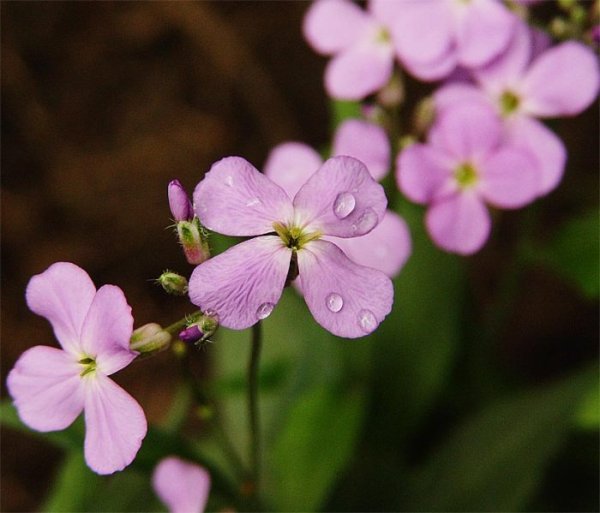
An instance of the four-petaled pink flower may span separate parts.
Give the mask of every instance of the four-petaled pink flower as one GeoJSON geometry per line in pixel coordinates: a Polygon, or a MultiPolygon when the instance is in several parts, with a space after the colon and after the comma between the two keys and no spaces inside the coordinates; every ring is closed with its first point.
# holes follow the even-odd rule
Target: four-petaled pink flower
{"type": "Polygon", "coordinates": [[[549,129],[535,118],[562,117],[578,114],[591,105],[598,93],[600,78],[597,58],[591,50],[582,44],[574,41],[563,43],[548,49],[549,41],[545,35],[521,23],[507,51],[488,65],[472,73],[478,85],[462,82],[451,82],[435,93],[436,110],[441,111],[462,101],[490,103],[504,119],[505,137],[513,144],[525,149],[534,156],[540,177],[538,195],[545,195],[554,189],[562,179],[566,158],[566,150],[561,140],[549,129]]]}
{"type": "Polygon", "coordinates": [[[152,483],[155,492],[171,513],[202,513],[205,509],[209,494],[210,486],[210,475],[206,470],[198,465],[183,460],[173,455],[160,461],[153,472],[152,483]]]}
{"type": "Polygon", "coordinates": [[[442,79],[447,76],[459,66],[471,69],[485,65],[506,49],[514,32],[518,19],[498,0],[372,0],[370,6],[373,13],[387,25],[392,37],[394,48],[399,59],[410,73],[416,77],[425,81],[442,79]]]}
{"type": "Polygon", "coordinates": [[[98,474],[108,474],[121,470],[131,463],[140,447],[147,430],[147,424],[143,411],[137,402],[108,376],[127,366],[138,354],[128,349],[133,326],[132,311],[119,287],[106,285],[97,290],[86,272],[74,264],[59,261],[31,279],[26,290],[26,300],[30,309],[50,322],[62,349],[45,346],[36,346],[24,352],[8,375],[7,386],[22,421],[33,429],[44,432],[66,429],[84,410],[86,429],[84,449],[86,462],[98,474]]]}
{"type": "Polygon", "coordinates": [[[353,263],[333,242],[324,240],[324,236],[350,238],[365,235],[377,226],[385,212],[387,202],[383,188],[371,177],[364,164],[353,158],[344,156],[328,159],[299,190],[292,201],[284,189],[259,172],[243,158],[229,157],[216,162],[194,191],[194,208],[203,225],[216,232],[234,236],[258,236],[237,245],[196,267],[190,279],[189,292],[191,301],[203,310],[218,314],[221,326],[236,329],[245,329],[269,315],[279,300],[287,280],[293,258],[297,266],[305,299],[312,314],[321,326],[340,337],[355,338],[371,333],[391,310],[393,295],[392,283],[385,273],[353,263]]]}
{"type": "Polygon", "coordinates": [[[325,71],[325,86],[329,95],[335,98],[351,100],[358,100],[381,89],[389,80],[393,71],[394,53],[392,42],[385,25],[385,20],[378,17],[376,12],[367,12],[348,0],[318,0],[309,9],[305,17],[303,27],[304,36],[311,46],[319,53],[333,56],[325,71]]]}
{"type": "MultiPolygon", "coordinates": [[[[409,230],[404,220],[394,212],[387,210],[378,226],[366,235],[353,238],[325,237],[342,249],[350,259],[359,264],[377,269],[392,277],[398,274],[410,255],[411,251],[411,242],[409,230]]],[[[358,159],[365,164],[374,179],[378,180],[384,177],[389,171],[391,156],[390,144],[383,127],[361,120],[349,119],[340,124],[334,136],[332,151],[332,155],[348,155],[358,159]]],[[[273,148],[268,157],[264,167],[264,174],[279,185],[293,198],[300,188],[323,163],[319,154],[312,148],[300,142],[285,142],[273,148]]]]}
{"type": "Polygon", "coordinates": [[[521,207],[533,200],[539,188],[539,177],[532,156],[526,151],[504,142],[501,121],[490,105],[466,102],[443,111],[430,131],[427,144],[413,144],[401,152],[398,158],[396,179],[400,188],[412,201],[429,205],[426,216],[426,225],[433,240],[445,250],[466,255],[478,251],[489,236],[491,220],[485,204],[507,209],[521,207]]]}

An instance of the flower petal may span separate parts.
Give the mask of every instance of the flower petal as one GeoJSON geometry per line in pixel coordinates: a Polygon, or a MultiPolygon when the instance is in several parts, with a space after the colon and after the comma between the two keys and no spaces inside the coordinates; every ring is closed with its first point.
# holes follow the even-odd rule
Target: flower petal
{"type": "Polygon", "coordinates": [[[443,86],[436,90],[433,96],[436,111],[439,116],[445,109],[454,107],[458,104],[463,103],[482,103],[487,105],[491,105],[490,98],[478,87],[472,84],[463,82],[452,82],[443,86]]]}
{"type": "Polygon", "coordinates": [[[459,62],[467,67],[476,67],[484,65],[500,54],[508,45],[514,33],[518,19],[509,10],[496,0],[478,0],[459,7],[465,10],[459,18],[456,34],[459,62]]]}
{"type": "Polygon", "coordinates": [[[425,81],[435,81],[449,76],[457,68],[457,55],[452,45],[446,53],[436,60],[426,61],[413,60],[409,57],[398,55],[399,58],[408,72],[418,79],[425,81]]]}
{"type": "Polygon", "coordinates": [[[36,346],[24,352],[17,361],[7,378],[7,387],[17,409],[20,418],[26,425],[35,430],[44,432],[64,429],[70,425],[82,411],[84,403],[84,395],[80,373],[82,368],[70,354],[60,349],[43,346],[36,346]]]}
{"type": "Polygon", "coordinates": [[[480,164],[481,181],[479,185],[479,191],[486,201],[497,207],[506,208],[519,208],[533,201],[537,195],[540,188],[540,178],[534,158],[526,150],[508,146],[504,146],[480,164]]]}
{"type": "Polygon", "coordinates": [[[362,162],[351,157],[341,156],[328,159],[323,165],[302,187],[294,198],[297,220],[311,231],[319,231],[324,235],[330,235],[347,238],[363,235],[372,230],[382,218],[386,209],[387,201],[383,187],[374,180],[362,162]]]}
{"type": "Polygon", "coordinates": [[[305,16],[303,24],[303,33],[305,38],[316,51],[323,54],[333,54],[349,46],[358,40],[371,21],[368,14],[350,1],[344,0],[319,0],[311,5],[305,16]]]}
{"type": "Polygon", "coordinates": [[[104,285],[97,292],[91,305],[81,330],[81,348],[86,355],[97,358],[97,365],[104,374],[109,375],[125,367],[138,355],[129,349],[129,344],[134,322],[131,312],[131,308],[128,304],[123,292],[119,287],[112,285],[104,285]]]}
{"type": "Polygon", "coordinates": [[[65,262],[59,262],[52,265],[44,272],[31,278],[26,291],[26,298],[28,306],[33,312],[46,318],[52,325],[56,337],[64,350],[74,354],[79,352],[79,335],[87,312],[96,292],[95,286],[87,273],[79,267],[71,263],[65,262]]]}
{"type": "Polygon", "coordinates": [[[479,198],[474,191],[470,193],[458,193],[441,201],[437,202],[428,209],[426,216],[426,226],[432,238],[437,245],[448,251],[466,255],[474,253],[482,247],[489,235],[491,224],[489,213],[483,202],[479,198]]]}
{"type": "Polygon", "coordinates": [[[227,157],[215,163],[194,190],[194,209],[202,224],[211,230],[227,235],[238,236],[250,236],[273,232],[273,222],[290,218],[293,212],[291,202],[285,191],[262,174],[242,157],[227,157]]]}
{"type": "Polygon", "coordinates": [[[510,119],[506,129],[508,142],[513,145],[527,150],[535,159],[538,173],[539,195],[544,195],[550,192],[559,184],[564,172],[567,156],[567,152],[563,142],[555,133],[538,120],[524,116],[515,116],[510,119]]]}
{"type": "Polygon", "coordinates": [[[393,303],[393,287],[390,279],[380,271],[353,263],[333,242],[318,240],[310,243],[298,252],[298,263],[304,297],[309,308],[316,321],[327,330],[340,337],[355,338],[367,335],[376,329],[390,311],[393,303]]]}
{"type": "Polygon", "coordinates": [[[434,146],[445,150],[455,158],[462,161],[466,160],[477,159],[486,154],[500,143],[502,132],[502,122],[492,107],[481,102],[464,102],[455,106],[444,109],[437,118],[429,133],[429,142],[434,146]]]}
{"type": "Polygon", "coordinates": [[[351,260],[357,264],[376,269],[383,272],[391,278],[395,277],[403,267],[411,253],[412,249],[410,233],[406,222],[394,212],[387,210],[380,224],[368,234],[357,238],[345,239],[332,237],[328,239],[340,248],[351,260]]]}
{"type": "Polygon", "coordinates": [[[168,508],[170,513],[199,513],[204,511],[209,494],[210,486],[210,475],[206,470],[198,465],[187,462],[177,457],[167,457],[160,461],[153,473],[152,480],[153,488],[160,499],[168,508]]]}
{"type": "Polygon", "coordinates": [[[264,168],[264,174],[286,191],[290,198],[293,198],[301,187],[323,163],[323,161],[319,154],[312,148],[305,144],[297,142],[287,142],[278,145],[272,149],[267,158],[264,168]]]}
{"type": "Polygon", "coordinates": [[[88,465],[91,469],[100,474],[109,474],[122,470],[132,462],[136,455],[147,432],[147,423],[143,410],[135,399],[113,381],[99,371],[85,378],[86,391],[85,404],[85,414],[86,432],[84,446],[85,458],[88,465]]]}
{"type": "Polygon", "coordinates": [[[325,71],[325,87],[330,97],[347,100],[360,100],[368,95],[376,92],[384,86],[390,79],[393,67],[393,50],[390,43],[376,41],[370,38],[352,46],[336,55],[328,64],[325,71]]]}
{"type": "Polygon", "coordinates": [[[380,181],[389,171],[391,150],[389,141],[385,131],[381,126],[357,119],[348,119],[339,126],[334,137],[332,155],[337,156],[345,155],[353,157],[364,163],[375,180],[380,181]]]}
{"type": "Polygon", "coordinates": [[[598,93],[599,81],[598,61],[593,51],[582,44],[573,41],[563,43],[546,51],[535,60],[529,69],[522,83],[523,103],[523,111],[538,117],[555,117],[575,115],[581,112],[591,105],[598,93]]]}
{"type": "MultiPolygon", "coordinates": [[[[453,37],[454,30],[452,13],[446,4],[437,0],[405,0],[397,3],[398,10],[393,20],[389,21],[395,47],[401,59],[418,63],[428,63],[439,61],[453,46],[453,37]]],[[[385,2],[389,0],[381,0],[385,2]]]]}
{"type": "Polygon", "coordinates": [[[417,143],[409,146],[400,153],[397,158],[396,181],[400,190],[411,200],[418,203],[429,203],[438,195],[452,175],[451,170],[452,162],[439,151],[431,146],[417,143]]]}
{"type": "Polygon", "coordinates": [[[279,300],[283,290],[289,269],[291,258],[291,250],[285,247],[278,236],[262,236],[243,242],[212,258],[197,267],[192,274],[189,285],[190,300],[204,311],[211,311],[217,314],[221,325],[233,329],[244,329],[253,325],[261,319],[267,317],[279,300]]]}

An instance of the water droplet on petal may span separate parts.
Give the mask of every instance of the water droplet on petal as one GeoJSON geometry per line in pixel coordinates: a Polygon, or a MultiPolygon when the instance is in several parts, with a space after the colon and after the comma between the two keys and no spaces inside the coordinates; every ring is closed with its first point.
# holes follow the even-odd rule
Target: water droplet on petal
{"type": "Polygon", "coordinates": [[[358,319],[359,325],[362,330],[367,334],[372,332],[378,327],[378,322],[374,314],[369,310],[364,309],[359,312],[358,319]]]}
{"type": "Polygon", "coordinates": [[[344,303],[343,299],[338,293],[332,293],[327,296],[326,300],[326,304],[328,308],[331,312],[335,313],[339,312],[342,308],[344,303]]]}
{"type": "Polygon", "coordinates": [[[353,212],[356,204],[356,200],[353,194],[349,192],[343,192],[338,194],[334,202],[333,206],[334,214],[340,219],[344,219],[353,212]]]}
{"type": "Polygon", "coordinates": [[[267,302],[262,304],[258,307],[256,315],[259,320],[265,319],[266,318],[271,314],[273,310],[275,305],[273,303],[267,302]]]}
{"type": "Polygon", "coordinates": [[[225,183],[228,187],[232,187],[233,185],[233,177],[230,175],[225,178],[225,183]]]}
{"type": "Polygon", "coordinates": [[[250,207],[255,206],[261,204],[260,198],[259,200],[257,197],[250,199],[246,204],[247,207],[250,207]]]}
{"type": "Polygon", "coordinates": [[[366,208],[354,224],[352,224],[352,230],[355,236],[360,236],[365,234],[371,231],[377,224],[379,220],[376,212],[371,208],[366,208]]]}

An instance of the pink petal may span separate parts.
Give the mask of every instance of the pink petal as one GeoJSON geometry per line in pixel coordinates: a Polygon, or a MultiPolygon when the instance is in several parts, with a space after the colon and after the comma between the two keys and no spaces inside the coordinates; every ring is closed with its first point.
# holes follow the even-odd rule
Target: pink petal
{"type": "Polygon", "coordinates": [[[391,278],[396,277],[410,256],[412,250],[410,233],[406,222],[394,212],[387,210],[380,224],[368,234],[357,238],[345,239],[332,237],[329,240],[339,247],[351,260],[357,264],[376,269],[384,273],[391,278]]]}
{"type": "Polygon", "coordinates": [[[497,0],[479,0],[470,2],[460,7],[465,10],[459,18],[456,35],[457,41],[457,47],[460,63],[467,67],[476,67],[484,65],[500,54],[507,47],[514,32],[518,19],[497,0]]]}
{"type": "Polygon", "coordinates": [[[80,354],[79,339],[81,328],[90,305],[94,297],[96,290],[94,285],[88,274],[81,268],[71,263],[59,262],[52,265],[44,272],[31,278],[26,291],[26,298],[29,308],[35,313],[44,317],[52,324],[56,338],[65,350],[74,354],[80,354]]]}
{"type": "Polygon", "coordinates": [[[209,229],[226,235],[239,236],[249,236],[273,232],[273,222],[290,218],[293,212],[291,202],[285,191],[262,174],[242,157],[227,157],[215,163],[194,190],[194,209],[202,224],[209,229]]]}
{"type": "Polygon", "coordinates": [[[354,237],[366,234],[374,228],[382,218],[386,208],[387,201],[383,187],[373,180],[364,164],[351,157],[341,156],[328,159],[323,165],[301,188],[294,199],[297,218],[301,220],[301,225],[306,225],[306,231],[319,231],[324,235],[331,235],[341,237],[354,237]]]}
{"type": "Polygon", "coordinates": [[[452,12],[446,2],[440,2],[436,0],[403,0],[394,19],[389,21],[395,47],[402,60],[418,63],[428,63],[439,61],[453,46],[454,29],[452,12]]]}
{"type": "Polygon", "coordinates": [[[446,151],[458,160],[464,160],[477,159],[485,155],[499,144],[502,134],[502,122],[492,107],[481,102],[465,102],[454,107],[445,109],[437,118],[429,133],[429,141],[431,145],[446,151]]]}
{"type": "Polygon", "coordinates": [[[491,226],[490,218],[487,209],[475,192],[471,191],[466,193],[459,193],[436,203],[429,208],[426,215],[426,226],[432,238],[437,245],[448,251],[466,255],[474,253],[480,249],[488,238],[491,226]]]}
{"type": "Polygon", "coordinates": [[[113,381],[98,371],[85,377],[86,394],[85,401],[85,413],[86,433],[84,445],[85,458],[89,467],[99,474],[109,474],[122,470],[132,462],[136,455],[147,432],[147,424],[143,410],[135,399],[113,381]]]}
{"type": "Polygon", "coordinates": [[[299,273],[302,280],[302,288],[306,302],[316,321],[323,327],[337,336],[349,338],[361,337],[373,332],[391,310],[393,299],[393,287],[389,278],[380,271],[355,264],[333,243],[323,240],[309,242],[298,254],[299,273]]]}
{"type": "Polygon", "coordinates": [[[525,22],[518,22],[514,35],[505,51],[501,53],[484,67],[472,70],[478,82],[482,84],[486,91],[496,96],[499,95],[507,89],[516,89],[532,57],[532,48],[533,37],[532,30],[525,22]]]}
{"type": "Polygon", "coordinates": [[[452,82],[443,86],[436,90],[433,96],[436,110],[440,114],[447,108],[455,107],[457,104],[470,102],[471,103],[482,103],[487,105],[491,105],[490,98],[478,87],[472,84],[463,82],[452,82]]]}
{"type": "Polygon", "coordinates": [[[402,150],[397,159],[396,181],[400,190],[411,200],[418,203],[428,203],[434,199],[452,176],[452,162],[440,152],[436,148],[422,144],[414,144],[402,150]]]}
{"type": "Polygon", "coordinates": [[[393,50],[391,44],[369,39],[346,49],[335,56],[328,64],[325,71],[325,87],[330,97],[347,100],[360,100],[368,95],[376,92],[388,83],[393,69],[393,50]]]}
{"type": "Polygon", "coordinates": [[[506,208],[519,208],[533,201],[537,195],[540,187],[539,181],[540,177],[534,159],[526,150],[508,146],[504,146],[480,164],[481,180],[479,190],[486,201],[497,207],[506,208]]]}
{"type": "Polygon", "coordinates": [[[78,364],[71,354],[59,349],[45,346],[35,346],[22,354],[7,377],[7,386],[21,419],[26,425],[35,430],[45,432],[65,429],[76,419],[83,409],[84,399],[83,389],[80,374],[82,366],[78,364]]]}
{"type": "Polygon", "coordinates": [[[322,165],[323,161],[319,154],[312,148],[305,144],[297,142],[287,142],[278,145],[272,149],[267,158],[264,168],[264,174],[274,182],[286,191],[290,198],[294,198],[297,192],[300,188],[317,169],[322,165]]]}
{"type": "Polygon", "coordinates": [[[417,78],[424,81],[434,81],[442,79],[449,76],[456,69],[457,63],[457,55],[452,45],[446,53],[436,60],[428,61],[424,62],[412,59],[408,57],[399,55],[398,57],[402,62],[407,71],[412,75],[417,78]]]}
{"type": "Polygon", "coordinates": [[[539,195],[544,195],[549,193],[559,184],[564,172],[567,156],[567,152],[562,140],[542,123],[535,119],[524,116],[515,116],[509,119],[506,130],[508,143],[527,150],[535,160],[538,175],[539,195]]]}
{"type": "Polygon", "coordinates": [[[192,274],[189,285],[190,300],[204,311],[211,311],[217,314],[221,325],[233,329],[246,329],[269,315],[281,296],[288,272],[291,258],[291,250],[285,247],[278,236],[262,236],[241,243],[199,265],[192,274]]]}
{"type": "Polygon", "coordinates": [[[536,59],[525,76],[522,86],[523,102],[523,111],[538,117],[555,117],[575,115],[581,112],[591,105],[598,93],[599,81],[598,61],[593,51],[582,44],[573,41],[563,43],[548,50],[536,59]]]}
{"type": "Polygon", "coordinates": [[[97,364],[102,373],[109,375],[125,367],[138,355],[129,349],[129,343],[133,328],[133,319],[130,307],[121,289],[113,285],[104,285],[98,290],[90,307],[81,331],[81,348],[85,354],[97,360],[97,364]]]}
{"type": "Polygon", "coordinates": [[[371,22],[367,13],[351,2],[346,0],[319,0],[311,5],[305,16],[303,24],[303,32],[306,39],[315,50],[323,54],[333,54],[349,46],[357,41],[371,22]]]}
{"type": "Polygon", "coordinates": [[[204,468],[176,457],[167,457],[159,462],[153,473],[152,480],[153,488],[160,499],[167,507],[170,513],[200,513],[204,511],[209,494],[210,486],[210,475],[204,468]]]}
{"type": "Polygon", "coordinates": [[[379,182],[389,171],[391,152],[390,143],[384,129],[379,125],[356,119],[348,119],[338,127],[334,137],[332,155],[336,156],[343,155],[351,156],[363,162],[367,167],[373,178],[379,182]]]}

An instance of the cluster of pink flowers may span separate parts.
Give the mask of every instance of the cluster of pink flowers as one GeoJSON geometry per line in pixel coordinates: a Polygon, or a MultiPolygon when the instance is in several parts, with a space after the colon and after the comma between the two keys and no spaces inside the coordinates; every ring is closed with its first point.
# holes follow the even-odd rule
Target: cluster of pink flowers
{"type": "Polygon", "coordinates": [[[567,154],[561,140],[538,119],[576,115],[589,107],[598,94],[599,76],[597,57],[590,48],[579,42],[570,41],[551,47],[549,37],[528,25],[498,0],[403,0],[370,0],[365,11],[349,0],[317,0],[308,10],[304,24],[304,35],[315,51],[332,57],[325,70],[325,88],[333,98],[359,101],[381,90],[390,82],[395,64],[420,81],[445,80],[434,94],[435,118],[425,142],[406,147],[396,158],[396,178],[399,189],[412,201],[428,205],[426,226],[434,242],[443,249],[465,255],[479,251],[490,234],[490,218],[485,204],[504,209],[518,208],[555,189],[563,175],[567,154]]]}

